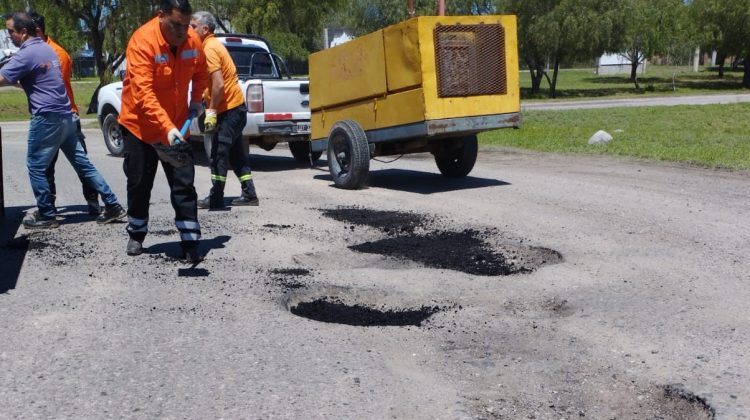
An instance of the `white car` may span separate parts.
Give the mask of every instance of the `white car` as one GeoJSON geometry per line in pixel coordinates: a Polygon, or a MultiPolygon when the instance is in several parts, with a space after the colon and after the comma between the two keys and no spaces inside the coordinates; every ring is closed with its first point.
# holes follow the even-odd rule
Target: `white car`
{"type": "MultiPolygon", "coordinates": [[[[216,34],[217,38],[226,46],[236,65],[241,90],[245,97],[246,106],[248,110],[247,123],[243,131],[243,139],[266,150],[271,150],[279,142],[289,142],[289,147],[295,159],[305,162],[314,161],[320,157],[321,151],[311,152],[310,136],[309,82],[305,79],[292,79],[282,58],[272,52],[268,43],[262,38],[254,35],[216,34]]],[[[124,149],[120,127],[117,120],[121,108],[122,81],[102,86],[97,95],[97,118],[102,129],[106,145],[112,156],[122,156],[124,149]]],[[[203,122],[202,117],[193,120],[190,131],[192,141],[202,141],[206,149],[206,153],[210,156],[210,136],[202,135],[203,122]]]]}

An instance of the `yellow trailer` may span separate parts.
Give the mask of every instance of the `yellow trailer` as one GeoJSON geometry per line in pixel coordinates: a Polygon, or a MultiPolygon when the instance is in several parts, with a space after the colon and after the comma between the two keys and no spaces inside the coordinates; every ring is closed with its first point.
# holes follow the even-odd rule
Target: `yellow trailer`
{"type": "Polygon", "coordinates": [[[464,177],[472,170],[477,156],[477,133],[486,130],[520,126],[520,103],[516,24],[516,16],[423,16],[407,20],[310,56],[311,151],[327,151],[329,168],[335,184],[340,188],[354,189],[363,186],[369,171],[369,161],[372,157],[424,152],[432,152],[441,173],[448,177],[464,177]]]}

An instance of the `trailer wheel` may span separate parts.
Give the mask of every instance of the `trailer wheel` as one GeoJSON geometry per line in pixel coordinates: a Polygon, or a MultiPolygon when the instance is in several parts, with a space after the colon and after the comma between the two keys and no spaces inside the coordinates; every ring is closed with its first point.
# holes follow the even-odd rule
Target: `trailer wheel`
{"type": "Polygon", "coordinates": [[[356,122],[351,120],[345,120],[335,123],[329,135],[327,155],[330,173],[337,187],[345,189],[358,189],[364,185],[369,171],[370,153],[366,134],[356,122]]]}
{"type": "Polygon", "coordinates": [[[124,145],[122,132],[117,119],[119,115],[115,112],[107,114],[102,123],[102,129],[106,146],[112,156],[119,157],[124,156],[124,145]]]}
{"type": "Polygon", "coordinates": [[[476,161],[478,150],[477,138],[476,135],[472,135],[455,139],[457,147],[442,151],[435,154],[435,160],[439,170],[445,177],[452,178],[460,178],[464,177],[470,173],[476,161]]]}
{"type": "Polygon", "coordinates": [[[311,152],[311,142],[308,140],[301,141],[289,141],[288,146],[294,159],[299,162],[309,163],[312,157],[313,164],[321,157],[322,151],[311,152]]]}

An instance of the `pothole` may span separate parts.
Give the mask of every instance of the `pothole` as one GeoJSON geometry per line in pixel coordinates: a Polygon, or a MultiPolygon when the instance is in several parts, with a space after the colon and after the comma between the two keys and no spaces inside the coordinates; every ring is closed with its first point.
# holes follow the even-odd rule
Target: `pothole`
{"type": "Polygon", "coordinates": [[[355,326],[420,326],[435,313],[448,309],[451,305],[427,304],[415,304],[397,296],[379,291],[356,291],[352,289],[339,287],[327,287],[314,290],[308,289],[290,295],[285,302],[288,310],[295,315],[320,322],[333,323],[355,326]]]}
{"type": "Polygon", "coordinates": [[[358,207],[341,207],[334,209],[321,209],[323,215],[338,221],[363,226],[368,226],[382,231],[391,234],[409,233],[413,232],[418,228],[424,228],[428,222],[427,218],[423,215],[409,212],[372,210],[358,207]]]}
{"type": "Polygon", "coordinates": [[[476,275],[491,276],[502,276],[530,272],[541,266],[562,261],[562,256],[555,251],[546,248],[532,247],[516,247],[510,257],[498,252],[482,239],[479,231],[470,229],[459,232],[438,231],[423,235],[398,236],[348,247],[359,252],[383,255],[400,259],[406,259],[421,263],[428,267],[454,270],[476,275]]]}
{"type": "Polygon", "coordinates": [[[434,218],[410,212],[372,210],[356,207],[341,207],[333,209],[321,209],[322,215],[342,222],[370,226],[386,233],[390,236],[380,240],[349,246],[353,251],[387,256],[398,259],[415,261],[431,268],[448,269],[476,275],[491,276],[501,276],[531,272],[542,266],[561,262],[563,258],[559,252],[546,248],[523,245],[524,240],[516,241],[503,241],[493,245],[489,241],[498,242],[498,229],[465,229],[461,231],[438,230],[433,228],[434,218]]]}
{"type": "Polygon", "coordinates": [[[663,387],[664,393],[664,402],[665,408],[676,416],[675,418],[696,419],[715,419],[716,415],[715,409],[710,405],[704,397],[700,397],[685,389],[682,384],[670,384],[663,387]]]}

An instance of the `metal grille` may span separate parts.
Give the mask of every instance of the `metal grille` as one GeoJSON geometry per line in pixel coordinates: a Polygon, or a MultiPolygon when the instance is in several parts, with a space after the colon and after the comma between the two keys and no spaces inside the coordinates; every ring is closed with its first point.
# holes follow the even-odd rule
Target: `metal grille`
{"type": "Polygon", "coordinates": [[[475,96],[479,95],[502,94],[507,94],[507,78],[505,56],[505,39],[504,28],[499,24],[462,25],[437,25],[434,30],[435,51],[438,92],[439,97],[475,96]]]}

